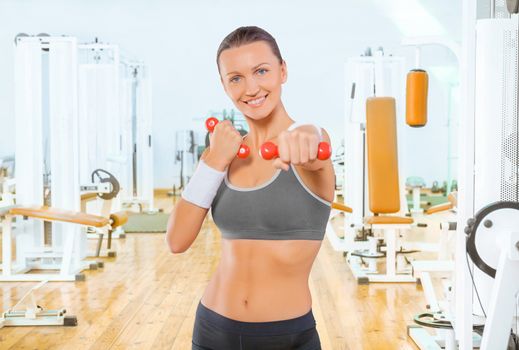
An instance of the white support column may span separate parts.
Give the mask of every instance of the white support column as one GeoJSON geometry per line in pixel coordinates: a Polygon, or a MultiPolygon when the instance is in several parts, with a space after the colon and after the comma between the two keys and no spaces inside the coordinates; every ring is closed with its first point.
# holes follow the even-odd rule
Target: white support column
{"type": "Polygon", "coordinates": [[[393,228],[386,228],[384,231],[385,235],[386,249],[386,274],[388,278],[396,277],[396,242],[397,238],[398,230],[393,228]]]}
{"type": "Polygon", "coordinates": [[[458,163],[459,185],[458,216],[456,240],[455,310],[450,311],[455,315],[455,331],[460,350],[473,350],[472,333],[473,322],[472,317],[472,290],[466,258],[466,242],[464,230],[467,221],[474,213],[474,132],[475,104],[475,71],[477,2],[470,0],[463,0],[462,7],[462,45],[460,65],[460,81],[461,109],[459,129],[459,145],[460,159],[458,163]]]}
{"type": "MultiPolygon", "coordinates": [[[[25,38],[17,40],[15,51],[15,92],[16,150],[15,154],[16,172],[16,200],[18,205],[43,205],[43,156],[42,117],[42,60],[41,43],[38,38],[25,38]]],[[[19,220],[17,226],[16,258],[19,263],[25,265],[24,252],[22,248],[27,250],[43,244],[43,223],[36,221],[23,221],[19,220]]]]}
{"type": "Polygon", "coordinates": [[[42,131],[42,62],[40,41],[35,38],[26,38],[22,41],[17,41],[15,53],[15,93],[16,149],[15,157],[16,167],[16,192],[17,203],[23,205],[38,205],[43,204],[43,167],[43,153],[32,151],[37,147],[41,150],[42,146],[42,131]]]}
{"type": "Polygon", "coordinates": [[[63,254],[60,271],[60,275],[65,276],[70,275],[74,273],[73,264],[73,255],[78,255],[74,248],[75,245],[74,242],[76,238],[76,232],[74,232],[76,225],[69,224],[63,223],[62,225],[64,230],[68,230],[67,235],[66,233],[64,237],[63,248],[63,254]]]}
{"type": "Polygon", "coordinates": [[[120,112],[121,134],[121,151],[124,156],[124,161],[121,165],[121,177],[118,179],[121,185],[121,190],[119,196],[123,202],[131,200],[133,194],[132,181],[132,117],[131,99],[132,93],[131,84],[131,76],[129,72],[129,68],[125,66],[124,74],[120,74],[119,89],[120,112]]]}
{"type": "MultiPolygon", "coordinates": [[[[49,92],[50,136],[51,171],[52,177],[51,182],[52,206],[80,212],[79,176],[78,113],[78,79],[77,42],[75,38],[69,37],[65,38],[52,40],[49,44],[49,92]]],[[[67,225],[59,223],[53,223],[53,246],[65,248],[63,240],[69,237],[80,239],[80,227],[76,225],[67,225]]],[[[82,235],[81,251],[73,252],[64,252],[64,254],[80,254],[82,258],[86,257],[86,236],[82,235]]]]}
{"type": "Polygon", "coordinates": [[[137,185],[139,194],[148,204],[148,210],[154,210],[153,162],[152,123],[151,86],[151,80],[150,71],[148,66],[141,65],[139,73],[140,77],[137,95],[137,147],[139,147],[137,165],[138,181],[137,185]]]}

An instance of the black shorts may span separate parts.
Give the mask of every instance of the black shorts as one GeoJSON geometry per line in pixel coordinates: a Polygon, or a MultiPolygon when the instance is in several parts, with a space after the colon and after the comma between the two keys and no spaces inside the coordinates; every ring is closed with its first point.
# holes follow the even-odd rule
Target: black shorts
{"type": "Polygon", "coordinates": [[[242,322],[225,317],[207,308],[200,302],[197,308],[192,341],[192,350],[292,350],[320,350],[321,348],[319,336],[315,325],[315,321],[311,309],[307,314],[293,319],[269,322],[242,322]]]}

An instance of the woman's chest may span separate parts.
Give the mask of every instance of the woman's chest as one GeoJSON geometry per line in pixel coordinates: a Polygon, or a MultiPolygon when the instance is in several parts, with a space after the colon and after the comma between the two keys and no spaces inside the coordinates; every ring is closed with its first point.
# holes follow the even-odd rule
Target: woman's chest
{"type": "MultiPolygon", "coordinates": [[[[236,189],[257,189],[267,185],[276,179],[284,170],[274,168],[271,164],[267,162],[243,163],[233,162],[229,167],[227,175],[227,183],[236,189]]],[[[300,182],[319,197],[332,201],[334,196],[335,182],[334,174],[329,174],[327,170],[320,172],[309,172],[298,166],[292,166],[291,170],[298,178],[300,182]]]]}

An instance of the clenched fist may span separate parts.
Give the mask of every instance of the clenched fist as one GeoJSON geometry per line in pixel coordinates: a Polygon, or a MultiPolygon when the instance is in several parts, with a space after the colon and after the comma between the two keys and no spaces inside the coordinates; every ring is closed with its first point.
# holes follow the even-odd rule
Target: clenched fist
{"type": "Polygon", "coordinates": [[[296,165],[307,166],[312,164],[317,160],[320,141],[319,135],[313,126],[305,126],[289,131],[285,131],[281,132],[277,139],[278,150],[279,158],[276,158],[273,163],[274,167],[288,171],[290,163],[296,165]]]}

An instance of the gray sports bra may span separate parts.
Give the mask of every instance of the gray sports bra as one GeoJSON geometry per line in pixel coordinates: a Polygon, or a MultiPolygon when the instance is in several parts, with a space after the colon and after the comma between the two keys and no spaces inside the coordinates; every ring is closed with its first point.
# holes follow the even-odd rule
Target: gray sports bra
{"type": "Polygon", "coordinates": [[[331,209],[331,203],[311,192],[303,182],[291,163],[289,171],[278,170],[270,180],[263,184],[253,188],[239,188],[229,183],[228,176],[228,166],[225,179],[220,186],[214,199],[211,208],[213,220],[222,233],[223,238],[230,239],[288,240],[322,240],[325,232],[331,209]]]}

